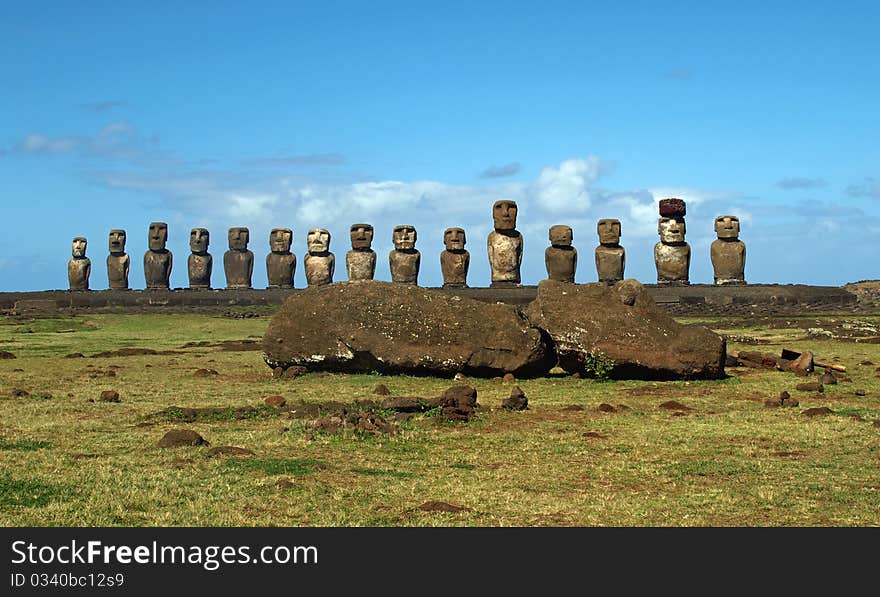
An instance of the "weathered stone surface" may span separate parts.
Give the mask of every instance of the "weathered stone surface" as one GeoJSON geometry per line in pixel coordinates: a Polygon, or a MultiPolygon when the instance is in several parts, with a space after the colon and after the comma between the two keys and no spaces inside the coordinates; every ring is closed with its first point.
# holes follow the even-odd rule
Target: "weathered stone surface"
{"type": "Polygon", "coordinates": [[[658,206],[660,216],[665,217],[684,217],[686,214],[686,204],[684,200],[677,198],[664,198],[659,201],[658,206]]]}
{"type": "Polygon", "coordinates": [[[526,307],[525,313],[532,324],[546,331],[552,337],[561,368],[569,372],[595,373],[595,366],[590,367],[590,361],[609,359],[614,362],[608,375],[613,378],[653,379],[702,378],[721,378],[724,374],[726,343],[722,337],[702,326],[687,326],[680,324],[655,304],[644,288],[636,294],[637,282],[628,280],[611,287],[604,284],[571,285],[552,281],[539,282],[537,299],[526,307]],[[636,296],[632,305],[624,304],[618,289],[624,286],[628,288],[626,296],[636,296]]]}
{"type": "Polygon", "coordinates": [[[298,365],[313,370],[398,373],[403,372],[451,376],[458,372],[481,377],[491,377],[514,371],[519,377],[545,374],[553,365],[555,360],[541,332],[531,326],[514,307],[457,297],[440,291],[378,281],[360,281],[313,287],[290,297],[273,317],[263,338],[264,357],[269,367],[298,365]]]}
{"type": "Polygon", "coordinates": [[[120,396],[118,392],[114,390],[103,390],[100,395],[100,400],[106,402],[113,402],[117,403],[121,401],[120,396]]]}
{"type": "Polygon", "coordinates": [[[511,200],[499,200],[493,204],[493,221],[494,229],[487,237],[487,248],[491,274],[491,287],[517,286],[521,285],[521,275],[520,271],[523,252],[523,239],[521,233],[515,229],[518,210],[517,204],[511,200]]]}
{"type": "MultiPolygon", "coordinates": [[[[684,210],[682,201],[681,215],[670,217],[664,215],[664,200],[660,200],[660,207],[661,217],[658,222],[658,232],[661,240],[654,246],[654,254],[658,285],[689,285],[689,268],[691,256],[690,246],[685,241],[686,227],[683,217],[684,210]]],[[[680,210],[676,207],[668,209],[676,212],[680,210]]],[[[670,203],[666,205],[678,206],[678,203],[670,203]]],[[[681,201],[674,199],[669,201],[681,201]]]]}
{"type": "Polygon", "coordinates": [[[597,221],[597,232],[601,244],[595,248],[595,261],[599,282],[612,284],[624,279],[625,261],[625,250],[619,243],[621,232],[621,225],[619,219],[605,218],[597,221]]]}
{"type": "Polygon", "coordinates": [[[710,256],[714,271],[714,281],[716,285],[738,285],[745,284],[744,273],[746,250],[745,244],[739,240],[740,222],[738,217],[729,215],[716,216],[714,228],[718,238],[710,246],[710,256]]]}
{"type": "Polygon", "coordinates": [[[509,396],[502,401],[502,407],[507,410],[528,410],[528,398],[519,386],[514,386],[511,390],[510,396],[509,396]]]}
{"type": "Polygon", "coordinates": [[[322,228],[313,228],[308,231],[307,238],[308,252],[304,258],[304,266],[308,287],[332,284],[335,267],[335,255],[329,251],[331,236],[329,230],[322,228]]]}
{"type": "Polygon", "coordinates": [[[412,225],[399,225],[394,228],[392,238],[395,249],[389,253],[389,264],[391,276],[393,282],[417,285],[420,266],[420,253],[415,247],[418,232],[412,225]]]}

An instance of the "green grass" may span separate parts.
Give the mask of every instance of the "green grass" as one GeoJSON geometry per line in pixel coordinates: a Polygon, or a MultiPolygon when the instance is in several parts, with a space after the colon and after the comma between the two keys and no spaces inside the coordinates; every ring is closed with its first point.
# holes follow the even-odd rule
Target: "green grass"
{"type": "MultiPolygon", "coordinates": [[[[290,418],[287,410],[265,406],[265,397],[282,394],[288,404],[382,400],[371,389],[381,382],[396,396],[437,396],[455,382],[447,378],[311,373],[294,380],[276,380],[257,351],[232,352],[217,345],[224,340],[259,339],[269,318],[236,319],[207,315],[93,315],[47,320],[0,319],[0,348],[18,356],[0,363],[0,524],[7,526],[753,526],[880,526],[878,458],[880,451],[880,379],[880,345],[807,338],[817,318],[773,318],[739,328],[733,319],[701,321],[723,334],[760,340],[763,344],[729,342],[729,349],[779,353],[784,346],[845,364],[850,381],[829,386],[822,396],[793,389],[805,379],[786,373],[742,368],[723,380],[699,382],[604,382],[560,376],[516,381],[529,398],[529,411],[507,412],[500,407],[514,383],[472,378],[482,408],[478,417],[468,424],[443,423],[436,411],[398,422],[397,435],[315,432],[312,418],[290,418]],[[158,448],[160,437],[173,428],[195,429],[214,446],[239,446],[253,451],[255,456],[206,456],[210,447],[158,448]],[[124,347],[153,348],[161,354],[92,358],[63,358],[71,352],[92,354],[124,347]],[[469,507],[469,511],[439,514],[417,510],[421,503],[437,500],[469,507]],[[801,402],[798,408],[766,408],[763,402],[785,389],[801,402]],[[800,412],[817,405],[832,408],[831,416],[808,418],[800,412]],[[672,399],[692,408],[682,416],[658,406],[672,399]],[[120,403],[100,402],[101,390],[118,390],[120,403]],[[204,409],[194,418],[169,408],[204,409]],[[216,369],[219,376],[196,377],[200,368],[216,369]],[[613,404],[618,412],[599,413],[599,403],[613,404]],[[13,389],[24,389],[31,395],[13,398],[13,389]],[[286,475],[292,486],[275,486],[286,475]]],[[[848,315],[844,319],[876,322],[879,318],[848,315]]]]}

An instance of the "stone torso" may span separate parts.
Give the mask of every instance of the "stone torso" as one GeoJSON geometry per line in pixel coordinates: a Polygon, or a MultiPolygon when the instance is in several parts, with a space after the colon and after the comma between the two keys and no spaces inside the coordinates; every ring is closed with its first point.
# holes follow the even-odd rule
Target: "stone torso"
{"type": "Polygon", "coordinates": [[[625,251],[623,247],[613,247],[602,245],[598,245],[595,250],[595,259],[599,282],[613,283],[624,279],[625,259],[625,251]]]}
{"type": "Polygon", "coordinates": [[[224,267],[227,284],[227,288],[251,288],[252,284],[252,276],[254,260],[253,252],[249,250],[236,250],[230,249],[224,253],[224,267]]]}
{"type": "Polygon", "coordinates": [[[306,254],[304,261],[304,265],[308,286],[314,286],[332,283],[335,266],[335,257],[331,252],[326,255],[320,255],[306,254]]]}
{"type": "Polygon", "coordinates": [[[83,257],[81,258],[73,258],[68,261],[68,277],[70,290],[89,290],[89,279],[91,266],[90,259],[83,257]]]}
{"type": "Polygon", "coordinates": [[[441,269],[444,282],[442,287],[467,287],[466,280],[469,267],[469,260],[470,256],[468,250],[458,251],[443,250],[440,256],[441,269]]]}
{"type": "Polygon", "coordinates": [[[574,282],[577,263],[577,250],[573,247],[566,247],[566,248],[550,246],[545,249],[545,263],[548,279],[565,282],[574,282]]]}
{"type": "Polygon", "coordinates": [[[715,285],[728,285],[745,284],[744,271],[746,252],[745,244],[741,241],[716,239],[711,245],[710,252],[714,273],[715,285]]]}
{"type": "Polygon", "coordinates": [[[686,243],[672,245],[659,242],[654,247],[655,264],[657,271],[657,284],[674,284],[685,285],[689,284],[689,266],[691,253],[690,246],[686,243]]]}
{"type": "Polygon", "coordinates": [[[130,258],[128,254],[116,255],[110,254],[107,258],[106,264],[107,266],[109,289],[129,289],[129,284],[128,278],[130,267],[130,258]]]}
{"type": "Polygon", "coordinates": [[[389,259],[392,281],[395,282],[411,284],[417,284],[420,262],[420,254],[418,250],[406,251],[400,251],[395,249],[390,252],[389,259]]]}
{"type": "Polygon", "coordinates": [[[170,286],[170,275],[173,263],[172,253],[166,249],[156,251],[147,251],[144,256],[144,272],[146,284],[148,289],[168,289],[170,286]]]}
{"type": "Polygon", "coordinates": [[[346,268],[349,281],[362,280],[370,280],[374,279],[375,269],[377,258],[376,253],[372,249],[366,250],[353,250],[347,251],[346,258],[346,268]]]}
{"type": "Polygon", "coordinates": [[[211,287],[211,279],[213,260],[212,255],[208,254],[203,254],[191,253],[188,259],[189,288],[194,289],[207,289],[211,287]]]}
{"type": "Polygon", "coordinates": [[[509,235],[492,231],[488,237],[488,252],[491,271],[491,278],[492,284],[499,283],[519,284],[521,280],[520,271],[523,247],[522,235],[518,231],[514,231],[509,235]]]}
{"type": "Polygon", "coordinates": [[[272,252],[267,255],[266,260],[266,265],[269,288],[293,288],[296,263],[296,256],[291,253],[276,253],[272,252]]]}

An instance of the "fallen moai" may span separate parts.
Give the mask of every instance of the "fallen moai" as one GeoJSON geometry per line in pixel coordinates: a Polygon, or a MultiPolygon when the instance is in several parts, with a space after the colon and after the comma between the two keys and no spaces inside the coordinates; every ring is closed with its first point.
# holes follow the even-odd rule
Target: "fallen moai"
{"type": "Polygon", "coordinates": [[[619,379],[680,379],[724,377],[725,339],[704,327],[681,325],[655,304],[639,282],[627,279],[613,286],[543,281],[539,286],[537,299],[522,310],[514,306],[469,299],[434,290],[378,281],[351,282],[313,287],[288,298],[271,320],[263,339],[263,358],[271,368],[303,367],[309,370],[422,374],[448,376],[458,373],[480,377],[493,377],[512,372],[517,378],[544,376],[557,364],[567,371],[619,379]]]}

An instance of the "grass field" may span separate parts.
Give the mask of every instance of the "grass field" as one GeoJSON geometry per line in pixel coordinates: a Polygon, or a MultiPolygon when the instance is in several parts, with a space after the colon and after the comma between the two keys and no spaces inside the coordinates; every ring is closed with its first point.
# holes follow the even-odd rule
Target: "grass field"
{"type": "MultiPolygon", "coordinates": [[[[805,379],[778,371],[734,368],[726,380],[700,382],[606,382],[562,376],[511,382],[470,378],[483,408],[471,423],[447,423],[433,412],[396,422],[398,434],[369,435],[347,430],[335,434],[313,429],[313,418],[291,417],[298,404],[379,399],[371,390],[381,382],[396,396],[435,396],[454,383],[452,379],[313,373],[291,380],[274,379],[255,348],[270,318],[267,314],[240,320],[218,315],[85,315],[55,319],[0,319],[0,348],[18,357],[0,361],[0,525],[9,526],[880,526],[880,422],[879,344],[837,340],[814,330],[824,323],[839,327],[844,317],[752,321],[698,320],[731,338],[727,350],[754,350],[778,354],[783,347],[816,352],[817,356],[847,366],[847,379],[819,394],[794,390],[805,379]],[[162,448],[157,445],[166,431],[177,428],[195,429],[211,446],[162,448]],[[514,412],[500,408],[513,385],[519,385],[529,398],[529,410],[514,412]],[[797,408],[767,407],[764,402],[785,389],[801,402],[797,408]],[[219,407],[191,420],[181,420],[169,407],[219,407]],[[211,447],[236,446],[253,451],[254,455],[210,455],[211,447]],[[155,354],[92,356],[125,348],[153,349],[155,354]],[[267,396],[283,395],[289,406],[279,409],[263,404],[267,396]],[[100,401],[103,390],[117,390],[120,403],[100,401]],[[833,413],[809,418],[804,410],[827,406],[833,413]],[[689,411],[660,407],[675,400],[689,411]],[[198,369],[214,369],[217,375],[196,376],[198,369]],[[613,406],[615,413],[598,409],[602,403],[613,406]]],[[[847,316],[850,325],[880,326],[879,317],[847,316]]]]}

